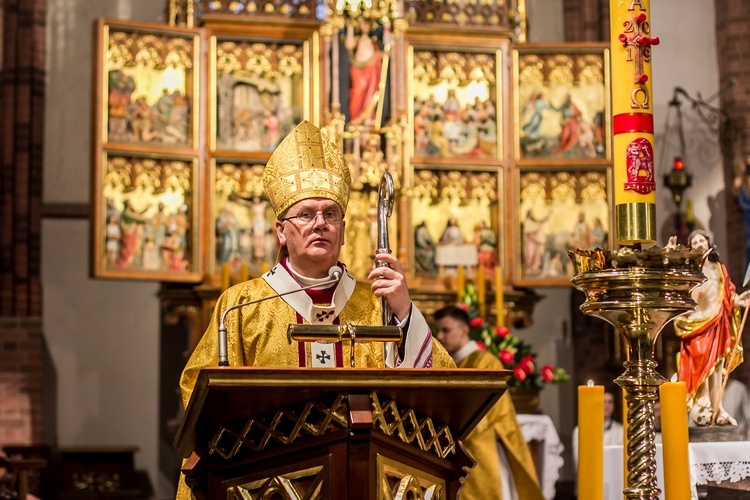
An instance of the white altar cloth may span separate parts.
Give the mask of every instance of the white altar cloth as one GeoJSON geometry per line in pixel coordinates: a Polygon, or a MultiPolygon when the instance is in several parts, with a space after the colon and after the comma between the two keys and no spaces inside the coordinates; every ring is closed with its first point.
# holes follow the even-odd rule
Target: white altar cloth
{"type": "MultiPolygon", "coordinates": [[[[750,477],[750,441],[737,441],[735,442],[697,442],[689,444],[690,471],[692,486],[692,498],[697,499],[696,485],[706,485],[709,481],[719,483],[726,481],[735,482],[750,477]]],[[[623,456],[622,445],[604,447],[604,500],[621,500],[623,487],[623,456]]],[[[657,444],[656,456],[657,462],[657,484],[664,494],[663,457],[663,449],[662,444],[657,444]]]]}
{"type": "Polygon", "coordinates": [[[518,414],[517,418],[526,442],[535,441],[540,443],[539,463],[540,475],[539,479],[543,495],[546,500],[553,500],[555,496],[556,483],[559,478],[559,471],[564,462],[562,454],[565,448],[560,439],[552,420],[548,415],[526,414],[518,414]]]}

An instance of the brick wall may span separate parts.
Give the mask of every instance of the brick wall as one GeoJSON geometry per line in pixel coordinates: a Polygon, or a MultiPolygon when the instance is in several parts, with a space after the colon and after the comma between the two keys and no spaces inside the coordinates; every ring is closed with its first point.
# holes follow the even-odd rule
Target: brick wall
{"type": "Polygon", "coordinates": [[[0,3],[0,445],[12,443],[27,444],[40,441],[43,437],[42,384],[45,354],[41,323],[41,306],[42,302],[40,269],[42,182],[42,158],[44,126],[46,0],[5,0],[0,3]]]}
{"type": "Polygon", "coordinates": [[[43,440],[43,425],[42,414],[43,400],[44,346],[41,326],[38,321],[21,318],[0,318],[0,445],[14,443],[23,444],[38,443],[43,440]]]}
{"type": "MultiPolygon", "coordinates": [[[[750,11],[745,0],[715,0],[717,47],[720,82],[720,107],[727,112],[721,134],[721,142],[726,186],[732,186],[733,178],[744,169],[746,155],[750,150],[750,134],[747,125],[750,120],[750,11]]],[[[722,260],[727,266],[735,284],[740,288],[743,281],[746,263],[744,256],[745,239],[743,217],[733,193],[731,189],[727,189],[725,202],[727,227],[727,249],[722,251],[722,260]]],[[[735,372],[736,377],[746,382],[750,382],[750,363],[744,362],[735,372]]],[[[750,335],[746,327],[742,342],[746,347],[750,345],[750,335]]]]}
{"type": "Polygon", "coordinates": [[[563,0],[563,7],[565,42],[586,42],[609,41],[609,0],[563,0]]]}

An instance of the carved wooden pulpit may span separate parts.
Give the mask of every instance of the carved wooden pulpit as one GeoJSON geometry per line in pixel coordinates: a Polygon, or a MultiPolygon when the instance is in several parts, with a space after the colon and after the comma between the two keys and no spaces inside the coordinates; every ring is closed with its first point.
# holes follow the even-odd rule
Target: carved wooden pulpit
{"type": "Polygon", "coordinates": [[[188,460],[183,465],[186,481],[198,498],[371,499],[454,499],[473,461],[460,443],[505,392],[509,371],[476,370],[398,369],[335,369],[216,367],[201,370],[174,443],[188,460]]]}

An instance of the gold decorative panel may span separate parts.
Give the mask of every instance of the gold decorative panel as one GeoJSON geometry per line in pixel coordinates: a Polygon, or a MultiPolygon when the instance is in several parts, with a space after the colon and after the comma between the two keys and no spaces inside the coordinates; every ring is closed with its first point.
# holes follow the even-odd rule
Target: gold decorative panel
{"type": "Polygon", "coordinates": [[[95,226],[94,252],[96,256],[95,271],[97,275],[111,277],[132,277],[194,281],[198,279],[198,217],[195,209],[197,162],[176,158],[154,158],[113,154],[103,155],[101,172],[97,176],[101,181],[100,197],[95,226]]]}
{"type": "Polygon", "coordinates": [[[345,395],[338,395],[330,406],[317,401],[308,402],[301,410],[282,409],[274,413],[248,419],[241,428],[221,425],[209,443],[209,453],[218,455],[226,460],[230,460],[242,452],[259,452],[276,446],[289,444],[305,438],[318,436],[341,429],[347,429],[345,395]]]}
{"type": "Polygon", "coordinates": [[[102,68],[106,85],[106,108],[103,113],[103,122],[104,143],[139,144],[160,147],[192,148],[196,147],[197,116],[197,101],[199,37],[189,34],[180,36],[172,32],[136,30],[113,26],[105,28],[102,41],[104,54],[102,68]]]}
{"type": "Polygon", "coordinates": [[[480,170],[477,166],[476,170],[450,170],[421,168],[415,171],[415,180],[411,195],[412,227],[414,238],[414,269],[418,275],[426,277],[448,277],[455,274],[456,266],[467,266],[470,277],[479,265],[489,272],[500,263],[503,247],[501,230],[503,223],[502,169],[480,170]]]}
{"type": "Polygon", "coordinates": [[[216,125],[212,135],[213,149],[231,152],[272,152],[278,144],[305,116],[305,60],[308,53],[307,44],[301,41],[294,43],[279,43],[267,41],[220,37],[216,36],[212,41],[215,91],[212,113],[213,121],[216,125]]]}
{"type": "Polygon", "coordinates": [[[444,458],[456,452],[456,442],[448,426],[435,422],[429,417],[419,416],[411,409],[400,409],[394,400],[381,399],[377,393],[371,393],[372,417],[377,429],[389,436],[399,439],[403,442],[417,447],[421,450],[432,453],[440,458],[444,458]]]}
{"type": "Polygon", "coordinates": [[[596,170],[524,170],[519,173],[517,199],[518,215],[517,240],[521,242],[518,254],[516,272],[520,282],[568,282],[573,275],[572,265],[567,257],[568,249],[578,249],[609,248],[611,240],[611,221],[609,168],[596,170]]]}
{"type": "Polygon", "coordinates": [[[239,272],[242,265],[247,265],[249,273],[253,275],[260,275],[263,269],[273,267],[278,251],[278,240],[274,227],[276,219],[273,209],[265,196],[262,180],[264,165],[249,163],[224,161],[220,162],[211,161],[212,186],[211,193],[212,216],[209,222],[211,228],[208,248],[214,249],[214,258],[210,267],[213,273],[226,262],[232,272],[239,272]]]}
{"type": "Polygon", "coordinates": [[[525,30],[526,24],[525,0],[456,0],[444,1],[406,0],[404,4],[405,16],[410,24],[419,25],[451,25],[474,28],[481,27],[491,27],[509,36],[513,36],[518,43],[524,43],[526,38],[525,30]]]}
{"type": "Polygon", "coordinates": [[[327,488],[327,484],[330,480],[330,467],[326,464],[255,480],[242,484],[228,487],[227,494],[227,500],[265,500],[269,499],[280,500],[309,500],[327,498],[323,493],[327,488]]]}
{"type": "Polygon", "coordinates": [[[377,496],[378,500],[444,500],[446,496],[446,489],[444,480],[389,458],[377,455],[377,476],[378,489],[377,496]]]}
{"type": "Polygon", "coordinates": [[[501,66],[502,54],[500,50],[492,52],[428,50],[413,47],[410,82],[411,84],[411,121],[414,132],[412,160],[416,162],[425,159],[450,162],[481,161],[498,162],[502,154],[502,109],[500,92],[502,81],[497,69],[501,66]]]}
{"type": "Polygon", "coordinates": [[[516,159],[533,161],[536,165],[545,160],[603,162],[610,158],[609,124],[610,118],[609,73],[609,50],[603,46],[564,51],[526,46],[514,52],[514,79],[516,150],[516,159]]]}

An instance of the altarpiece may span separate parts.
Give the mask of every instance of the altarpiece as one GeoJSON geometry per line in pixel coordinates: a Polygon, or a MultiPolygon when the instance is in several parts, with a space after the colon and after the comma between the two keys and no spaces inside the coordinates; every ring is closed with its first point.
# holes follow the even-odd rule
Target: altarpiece
{"type": "MultiPolygon", "coordinates": [[[[400,255],[419,300],[437,305],[455,296],[457,269],[463,268],[469,280],[482,268],[490,279],[499,265],[504,283],[524,286],[568,284],[572,271],[563,258],[568,247],[607,247],[611,243],[609,49],[601,44],[527,45],[524,0],[447,3],[419,0],[383,0],[374,4],[354,1],[217,1],[171,0],[166,5],[169,24],[100,20],[96,26],[95,85],[95,126],[93,142],[92,271],[96,277],[148,279],[184,283],[213,298],[222,272],[254,277],[274,263],[277,249],[273,213],[260,185],[264,166],[275,146],[303,118],[324,127],[344,153],[352,169],[353,186],[342,258],[356,277],[367,275],[377,243],[376,199],[379,180],[386,170],[393,176],[398,198],[390,222],[391,247],[400,255]]],[[[200,299],[200,326],[213,304],[200,299]]],[[[507,310],[525,312],[521,295],[507,310]]]]}

